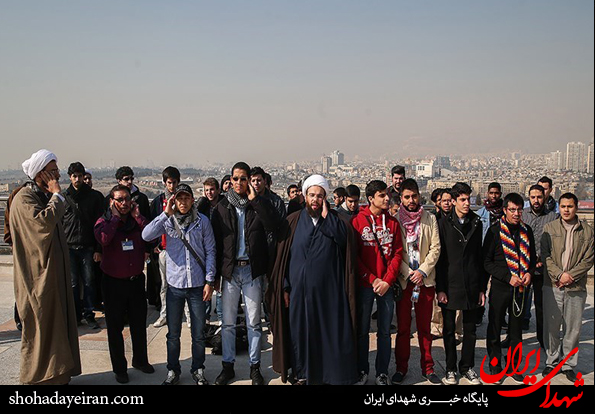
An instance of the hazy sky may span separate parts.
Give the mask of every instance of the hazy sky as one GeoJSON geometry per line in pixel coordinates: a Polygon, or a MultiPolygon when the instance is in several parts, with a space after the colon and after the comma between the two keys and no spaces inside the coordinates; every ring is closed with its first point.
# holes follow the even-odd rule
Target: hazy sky
{"type": "Polygon", "coordinates": [[[76,159],[91,167],[113,160],[117,165],[168,164],[245,161],[258,162],[315,159],[338,148],[349,157],[389,154],[395,157],[494,151],[504,149],[542,153],[565,148],[566,141],[591,141],[594,131],[594,2],[590,0],[308,0],[168,1],[0,0],[0,168],[20,168],[20,163],[40,147],[55,151],[63,168],[76,159]]]}

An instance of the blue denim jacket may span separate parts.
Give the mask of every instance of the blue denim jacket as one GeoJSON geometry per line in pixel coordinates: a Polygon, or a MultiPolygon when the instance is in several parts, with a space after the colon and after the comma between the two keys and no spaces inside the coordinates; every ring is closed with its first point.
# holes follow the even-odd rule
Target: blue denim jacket
{"type": "Polygon", "coordinates": [[[186,229],[182,229],[182,233],[206,266],[206,274],[179,237],[174,224],[174,216],[169,217],[163,212],[144,228],[142,236],[145,241],[152,241],[164,234],[166,235],[166,278],[169,285],[180,289],[204,286],[206,281],[211,282],[215,281],[216,263],[216,248],[214,235],[209,219],[204,215],[197,212],[197,219],[186,229]]]}

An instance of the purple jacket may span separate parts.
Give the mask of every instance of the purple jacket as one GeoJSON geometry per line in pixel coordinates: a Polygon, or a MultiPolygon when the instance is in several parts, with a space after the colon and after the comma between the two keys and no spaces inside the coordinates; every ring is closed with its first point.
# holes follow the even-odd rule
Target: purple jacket
{"type": "Polygon", "coordinates": [[[136,219],[129,215],[126,222],[122,221],[119,217],[112,216],[109,211],[97,221],[94,228],[95,237],[103,248],[103,258],[101,262],[101,268],[103,272],[112,277],[117,278],[128,278],[143,273],[145,261],[144,256],[146,250],[144,241],[141,236],[142,231],[149,222],[141,215],[136,219]]]}

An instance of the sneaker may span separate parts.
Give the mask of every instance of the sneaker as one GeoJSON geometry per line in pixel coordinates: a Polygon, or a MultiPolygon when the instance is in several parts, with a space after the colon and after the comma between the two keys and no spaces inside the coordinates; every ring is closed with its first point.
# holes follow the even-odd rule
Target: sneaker
{"type": "Polygon", "coordinates": [[[389,379],[387,374],[381,374],[377,376],[375,382],[376,385],[391,385],[390,379],[389,379]]]}
{"type": "Polygon", "coordinates": [[[524,376],[523,376],[520,374],[514,374],[510,376],[511,379],[518,384],[523,384],[524,382],[524,376]]]}
{"type": "Polygon", "coordinates": [[[368,374],[364,373],[366,372],[361,371],[357,382],[353,385],[366,385],[368,378],[368,374]]]}
{"type": "Polygon", "coordinates": [[[406,375],[400,372],[397,372],[393,375],[392,380],[392,384],[401,384],[403,381],[405,376],[406,375]]]}
{"type": "Polygon", "coordinates": [[[482,384],[477,375],[473,369],[470,369],[462,375],[471,385],[480,385],[482,384]]]}
{"type": "Polygon", "coordinates": [[[553,370],[553,367],[545,366],[547,367],[543,370],[542,375],[544,377],[548,376],[553,370]]]}
{"type": "Polygon", "coordinates": [[[223,368],[221,372],[215,381],[215,385],[226,385],[235,377],[234,364],[232,363],[222,362],[223,368]]]}
{"type": "Polygon", "coordinates": [[[193,380],[195,381],[197,385],[209,385],[204,375],[204,368],[200,368],[195,371],[191,373],[192,375],[193,380]]]}
{"type": "Polygon", "coordinates": [[[430,373],[422,374],[423,379],[424,378],[432,384],[441,384],[442,382],[437,375],[433,372],[430,373]]]}
{"type": "Polygon", "coordinates": [[[166,317],[164,316],[160,316],[157,320],[153,325],[153,327],[158,328],[163,326],[166,325],[167,321],[166,317]]]}
{"type": "Polygon", "coordinates": [[[562,374],[564,374],[568,380],[574,383],[575,382],[578,380],[577,374],[571,369],[567,369],[569,370],[564,370],[563,369],[562,374]]]}
{"type": "Polygon", "coordinates": [[[498,375],[501,377],[500,378],[490,384],[497,385],[501,384],[504,380],[504,375],[502,375],[502,368],[499,366],[495,367],[490,367],[490,375],[498,375]]]}
{"type": "Polygon", "coordinates": [[[164,385],[177,385],[180,379],[180,375],[174,371],[169,369],[168,374],[166,380],[161,384],[164,385]]]}
{"type": "Polygon", "coordinates": [[[449,385],[457,385],[456,372],[452,371],[448,371],[443,381],[444,384],[449,385]]]}

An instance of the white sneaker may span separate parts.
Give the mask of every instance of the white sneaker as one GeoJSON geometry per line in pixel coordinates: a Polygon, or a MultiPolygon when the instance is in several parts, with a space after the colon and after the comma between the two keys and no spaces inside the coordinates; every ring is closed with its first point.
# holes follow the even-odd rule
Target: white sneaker
{"type": "Polygon", "coordinates": [[[471,385],[480,385],[482,384],[477,375],[474,371],[473,369],[469,369],[463,376],[471,385]]]}
{"type": "Polygon", "coordinates": [[[167,321],[166,317],[162,316],[160,317],[159,317],[157,321],[153,324],[153,327],[157,328],[161,327],[165,325],[167,321]]]}
{"type": "Polygon", "coordinates": [[[452,371],[448,371],[443,381],[446,385],[457,385],[456,372],[452,371]]]}
{"type": "Polygon", "coordinates": [[[391,384],[390,380],[386,374],[381,374],[376,377],[376,379],[375,384],[378,385],[391,385],[391,384]]]}
{"type": "Polygon", "coordinates": [[[204,369],[200,368],[193,372],[192,373],[192,377],[198,386],[199,385],[209,385],[204,375],[204,369]]]}
{"type": "Polygon", "coordinates": [[[367,374],[362,371],[359,376],[358,381],[353,385],[366,385],[368,378],[368,374],[367,374]]]}

